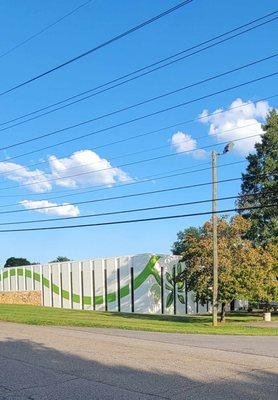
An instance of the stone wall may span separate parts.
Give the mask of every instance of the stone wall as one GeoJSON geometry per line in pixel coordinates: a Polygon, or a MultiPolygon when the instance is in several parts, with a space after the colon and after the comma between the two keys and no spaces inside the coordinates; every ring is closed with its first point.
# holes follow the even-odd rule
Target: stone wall
{"type": "Polygon", "coordinates": [[[41,305],[41,292],[39,291],[10,291],[8,292],[0,292],[0,304],[22,304],[37,305],[37,306],[41,305]]]}

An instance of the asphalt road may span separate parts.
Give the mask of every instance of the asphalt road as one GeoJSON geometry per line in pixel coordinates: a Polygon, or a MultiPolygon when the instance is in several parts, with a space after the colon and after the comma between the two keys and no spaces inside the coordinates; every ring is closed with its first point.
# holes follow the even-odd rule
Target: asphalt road
{"type": "Polygon", "coordinates": [[[85,400],[89,399],[110,400],[151,400],[158,399],[239,400],[244,399],[257,400],[278,400],[278,337],[252,337],[167,334],[127,331],[83,328],[39,327],[0,322],[0,399],[11,400],[43,400],[50,399],[85,400]]]}

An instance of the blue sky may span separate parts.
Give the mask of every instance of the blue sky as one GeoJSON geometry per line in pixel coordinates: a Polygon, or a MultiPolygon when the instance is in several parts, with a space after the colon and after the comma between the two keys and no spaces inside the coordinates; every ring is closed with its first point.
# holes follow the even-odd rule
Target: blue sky
{"type": "MultiPolygon", "coordinates": [[[[210,170],[132,185],[122,185],[128,180],[135,182],[144,177],[179,169],[204,168],[197,165],[210,162],[210,150],[196,153],[196,148],[213,145],[220,150],[219,142],[257,134],[269,107],[276,107],[277,97],[261,103],[255,101],[275,94],[276,77],[252,84],[102,133],[13,160],[9,158],[113,125],[250,80],[275,71],[276,58],[249,68],[144,105],[44,139],[2,151],[0,166],[0,202],[2,210],[18,210],[46,203],[34,203],[64,194],[76,194],[64,198],[47,200],[57,204],[115,196],[211,181],[210,170]],[[63,178],[75,173],[110,167],[165,154],[176,154],[170,157],[78,177],[40,183],[35,182],[56,178],[63,178]],[[95,149],[102,145],[174,124],[180,124],[173,128],[118,144],[95,149]],[[181,122],[197,118],[207,109],[209,113],[232,106],[237,108],[228,113],[186,124],[181,122]],[[93,185],[106,185],[105,190],[84,194],[78,192],[94,189],[93,185]],[[248,102],[249,106],[240,108],[241,102],[248,102]],[[177,152],[191,149],[190,154],[177,152]],[[15,202],[18,206],[2,207],[15,202]],[[39,166],[25,167],[40,162],[39,166]],[[126,156],[139,151],[143,153],[126,156]],[[24,185],[8,189],[3,188],[24,185]]],[[[1,123],[94,87],[180,51],[275,10],[275,1],[208,1],[196,0],[172,14],[46,77],[0,97],[1,123]]],[[[12,0],[0,4],[2,18],[0,28],[2,39],[0,51],[1,77],[1,92],[97,45],[176,4],[178,1],[93,1],[46,32],[5,56],[1,55],[18,43],[56,20],[83,2],[74,0],[41,2],[12,0]]],[[[1,147],[59,129],[130,105],[271,55],[276,53],[277,21],[146,76],[61,110],[1,132],[1,147]]],[[[192,225],[200,225],[206,220],[206,216],[181,219],[104,227],[56,231],[1,234],[1,264],[9,256],[21,256],[37,262],[45,262],[60,254],[75,259],[147,252],[169,252],[178,231],[192,225]]],[[[207,199],[211,198],[211,187],[204,187],[165,193],[56,209],[56,214],[76,215],[207,199]]],[[[205,211],[211,209],[209,204],[156,211],[52,223],[46,225],[85,223],[205,211]]],[[[219,164],[240,161],[252,150],[255,138],[237,142],[234,151],[219,160],[219,164]]],[[[36,211],[1,214],[0,223],[52,217],[56,216],[36,211]]],[[[219,179],[240,177],[246,166],[245,162],[218,169],[219,179]]],[[[237,195],[240,187],[240,181],[219,184],[219,197],[237,195]]],[[[233,208],[234,200],[219,202],[219,209],[233,208]]]]}

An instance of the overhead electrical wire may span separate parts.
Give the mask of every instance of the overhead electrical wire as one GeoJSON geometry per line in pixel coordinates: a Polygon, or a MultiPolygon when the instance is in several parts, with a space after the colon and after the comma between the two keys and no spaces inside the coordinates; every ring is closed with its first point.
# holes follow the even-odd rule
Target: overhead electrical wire
{"type": "MultiPolygon", "coordinates": [[[[116,159],[132,156],[140,154],[144,154],[147,152],[157,150],[164,148],[169,148],[169,144],[165,144],[167,145],[163,145],[145,149],[131,153],[123,154],[113,157],[109,158],[109,162],[116,159]]],[[[32,167],[41,165],[49,162],[49,160],[43,160],[36,163],[27,164],[21,167],[16,168],[5,171],[0,172],[0,176],[10,174],[16,172],[20,170],[24,170],[28,167],[32,167]]],[[[256,126],[259,124],[256,122],[242,126],[233,128],[226,130],[222,130],[214,134],[214,138],[215,137],[221,136],[236,130],[244,129],[248,128],[252,126],[256,126]]],[[[203,135],[179,141],[179,144],[184,144],[191,141],[192,139],[196,141],[199,140],[208,138],[208,135],[203,135]]],[[[92,163],[80,164],[74,167],[68,168],[66,170],[79,169],[86,166],[91,166],[100,163],[98,162],[94,162],[92,163]]],[[[72,153],[69,154],[62,157],[62,158],[71,157],[72,153]]],[[[96,147],[94,150],[98,149],[96,147]]],[[[6,161],[9,162],[9,160],[6,161]]]]}
{"type": "MultiPolygon", "coordinates": [[[[111,221],[97,223],[87,224],[70,225],[30,228],[0,230],[0,233],[50,230],[63,229],[67,229],[113,225],[152,221],[173,219],[212,214],[216,214],[228,212],[234,212],[262,208],[277,207],[278,203],[264,205],[236,208],[216,211],[203,212],[187,214],[179,214],[129,220],[111,221]]],[[[140,208],[134,209],[114,211],[70,217],[53,218],[36,220],[20,221],[6,222],[0,223],[0,225],[6,225],[25,224],[41,222],[47,222],[59,220],[65,220],[79,218],[86,218],[112,215],[154,210],[198,204],[207,203],[212,201],[212,199],[200,200],[182,203],[169,204],[158,206],[140,208]]],[[[42,77],[79,59],[100,48],[105,46],[126,35],[133,32],[171,12],[194,0],[187,0],[157,16],[119,35],[107,42],[60,65],[14,87],[4,92],[0,93],[0,95],[10,92],[16,89],[42,77]]],[[[253,62],[230,71],[227,71],[214,77],[207,78],[207,79],[159,96],[114,112],[96,118],[88,121],[83,121],[81,125],[124,111],[147,103],[191,87],[217,78],[250,66],[267,60],[276,57],[276,54],[253,62]]],[[[208,185],[212,185],[212,182],[206,182],[204,183],[197,183],[193,185],[182,186],[171,188],[145,192],[135,193],[126,195],[82,201],[73,203],[70,205],[84,204],[133,197],[184,189],[208,185]]],[[[143,117],[139,117],[134,120],[123,123],[124,124],[133,122],[163,112],[168,111],[199,100],[240,87],[244,85],[262,80],[277,75],[278,71],[238,85],[204,96],[199,99],[195,99],[148,115],[143,117]]],[[[54,205],[50,206],[0,212],[0,214],[8,214],[13,213],[64,207],[65,203],[61,205],[54,205]]],[[[43,137],[50,136],[54,134],[72,128],[67,128],[38,137],[30,139],[26,141],[17,143],[1,149],[2,150],[41,139],[43,137]]],[[[122,165],[122,166],[131,165],[138,163],[172,156],[177,154],[172,154],[155,157],[149,159],[136,161],[132,163],[122,165]]],[[[42,181],[33,182],[29,185],[60,179],[64,179],[85,174],[85,173],[62,177],[42,181]]],[[[245,195],[239,195],[237,196],[230,196],[219,198],[218,201],[233,199],[247,196],[245,195]]],[[[220,180],[216,183],[229,182],[242,179],[240,178],[228,178],[230,179],[220,180]]],[[[255,135],[233,140],[236,141],[254,137],[260,135],[255,135]]],[[[9,129],[12,127],[29,121],[29,119],[18,124],[13,125],[1,130],[9,129]]],[[[204,149],[209,147],[221,145],[228,142],[224,142],[204,147],[204,149]]],[[[31,119],[38,118],[51,112],[58,111],[56,109],[31,119]]],[[[77,140],[82,137],[77,137],[64,142],[65,143],[77,140]]],[[[250,196],[258,196],[262,193],[250,194],[250,196]]],[[[84,137],[89,136],[96,133],[91,133],[81,136],[84,137]]],[[[63,108],[75,103],[76,102],[60,107],[63,108]]],[[[94,173],[102,170],[92,171],[86,173],[94,173]]],[[[0,190],[9,189],[14,187],[1,188],[0,190]]],[[[193,150],[177,153],[180,154],[192,151],[193,150]]],[[[156,150],[165,146],[161,146],[153,149],[156,150]]],[[[139,154],[139,152],[128,154],[130,155],[139,154]]],[[[28,186],[23,184],[15,187],[28,186]]],[[[99,93],[94,94],[85,98],[94,96],[99,93]]],[[[0,125],[6,124],[10,122],[5,122],[0,125]]],[[[117,166],[110,169],[120,168],[117,166]]],[[[57,144],[46,148],[57,146],[57,144]]],[[[133,184],[142,182],[132,182],[133,184]]],[[[117,126],[122,126],[122,124],[118,124],[117,126]]],[[[81,101],[86,98],[77,100],[81,101]]],[[[111,127],[103,129],[111,129],[111,127]]],[[[117,187],[126,185],[118,185],[117,187]]],[[[47,108],[52,107],[47,105],[47,108]]],[[[190,170],[190,173],[195,172],[190,170]]],[[[268,21],[262,24],[270,22],[268,21]]],[[[136,77],[132,79],[138,79],[136,77]]],[[[123,78],[117,78],[118,80],[123,78]]],[[[104,90],[110,90],[110,88],[104,90]]],[[[24,117],[18,117],[18,119],[24,117]]],[[[14,158],[22,156],[20,155],[14,158]]],[[[149,67],[144,67],[144,69],[149,67]]],[[[80,96],[80,94],[75,96],[80,96]]],[[[4,161],[9,161],[10,159],[4,161]]],[[[235,163],[228,164],[237,164],[235,163]]]]}
{"type": "MultiPolygon", "coordinates": [[[[191,88],[211,81],[230,74],[258,64],[269,60],[274,58],[278,56],[278,52],[271,55],[251,62],[243,65],[239,67],[211,76],[200,81],[195,82],[191,84],[181,87],[175,90],[171,91],[165,93],[140,102],[114,111],[89,120],[93,122],[100,119],[106,118],[107,116],[111,116],[137,107],[160,99],[180,92],[191,88]]],[[[0,133],[2,131],[10,130],[9,129],[21,124],[22,123],[18,123],[8,127],[0,129],[0,133]]]]}
{"type": "Polygon", "coordinates": [[[69,225],[58,226],[30,228],[23,228],[11,229],[5,230],[7,229],[0,230],[0,233],[19,232],[36,231],[51,230],[68,229],[90,227],[117,225],[131,223],[145,222],[152,221],[165,220],[183,218],[187,217],[202,216],[206,215],[226,213],[243,211],[248,210],[265,208],[276,207],[278,206],[278,202],[273,204],[268,204],[261,206],[246,207],[238,208],[224,209],[213,212],[211,211],[194,213],[186,214],[180,214],[163,216],[144,218],[129,220],[112,221],[96,223],[87,224],[69,225]]]}
{"type": "MultiPolygon", "coordinates": [[[[144,177],[139,180],[128,182],[121,184],[112,186],[102,185],[94,186],[94,189],[87,190],[76,193],[65,194],[59,196],[45,197],[45,193],[40,193],[30,194],[33,195],[44,195],[44,200],[52,200],[66,197],[70,197],[80,195],[91,193],[99,192],[99,191],[115,189],[123,187],[128,187],[134,185],[151,182],[154,180],[156,181],[194,173],[199,172],[210,170],[211,172],[211,167],[209,167],[182,172],[178,171],[183,171],[198,166],[207,165],[212,163],[210,161],[205,163],[200,163],[196,165],[190,167],[184,168],[180,168],[162,173],[155,174],[150,176],[144,177]],[[168,174],[173,172],[177,172],[173,174],[168,174]]],[[[247,160],[242,160],[240,161],[232,162],[218,165],[218,168],[234,165],[241,164],[247,162],[247,160]]],[[[8,207],[17,206],[21,204],[17,202],[18,203],[6,204],[1,204],[0,208],[4,208],[8,207]]],[[[11,197],[22,197],[22,195],[17,195],[15,196],[8,196],[11,197]]],[[[31,196],[28,193],[28,197],[31,196]]],[[[1,197],[5,196],[0,196],[1,197]]]]}
{"type": "MultiPolygon", "coordinates": [[[[113,128],[121,126],[160,114],[166,112],[185,106],[189,104],[215,96],[219,94],[223,93],[254,83],[276,76],[278,73],[276,70],[275,72],[268,74],[263,75],[254,79],[220,90],[210,93],[188,101],[184,102],[138,117],[131,120],[120,123],[113,126],[113,128]]],[[[32,138],[28,139],[5,146],[0,148],[0,150],[5,150],[23,145],[32,142],[66,131],[70,129],[78,127],[106,117],[119,112],[125,111],[135,106],[135,105],[120,110],[91,119],[54,131],[32,138]]],[[[52,145],[52,147],[78,140],[82,138],[88,137],[96,134],[102,132],[112,129],[112,127],[108,127],[100,130],[89,133],[52,145]]],[[[136,106],[142,105],[150,100],[148,100],[137,104],[136,106]]]]}
{"type": "Polygon", "coordinates": [[[185,0],[161,13],[147,20],[140,24],[135,26],[120,34],[115,36],[108,40],[98,45],[93,48],[70,59],[31,78],[27,80],[13,86],[8,89],[1,92],[0,97],[15,90],[37,80],[54,72],[64,67],[101,49],[136,31],[164,17],[170,14],[184,6],[189,4],[194,0],[185,0]]]}
{"type": "MultiPolygon", "coordinates": [[[[3,190],[7,190],[15,188],[30,186],[37,184],[49,182],[71,178],[79,176],[82,176],[108,170],[114,170],[115,168],[119,168],[134,165],[141,164],[147,162],[154,161],[187,153],[192,153],[192,150],[184,150],[186,151],[181,151],[177,153],[171,153],[145,159],[133,161],[128,163],[121,164],[113,167],[108,167],[92,171],[87,171],[76,174],[41,180],[30,182],[28,183],[5,187],[0,187],[0,191],[3,190]]],[[[228,143],[233,140],[228,141],[220,142],[216,144],[212,144],[194,149],[194,151],[203,150],[217,146],[224,145],[228,143]]],[[[238,139],[234,139],[233,142],[237,142],[243,140],[260,136],[260,134],[256,134],[254,135],[246,136],[238,139]]]]}
{"type": "Polygon", "coordinates": [[[68,17],[72,15],[87,5],[92,2],[92,0],[88,0],[72,10],[67,13],[52,23],[46,26],[37,32],[31,35],[22,41],[18,43],[12,47],[8,50],[0,54],[0,58],[2,58],[11,53],[15,50],[29,42],[37,37],[68,17]]]}
{"type": "Polygon", "coordinates": [[[171,65],[217,45],[225,42],[259,27],[276,20],[278,17],[275,17],[269,20],[224,39],[198,50],[162,65],[116,84],[107,88],[105,87],[140,72],[173,58],[192,50],[226,35],[254,23],[254,22],[265,18],[270,15],[277,14],[277,11],[260,18],[226,32],[182,51],[141,68],[105,83],[67,98],[43,107],[28,113],[0,123],[1,126],[8,124],[35,114],[39,112],[47,110],[58,105],[59,107],[23,121],[5,128],[8,129],[17,126],[41,117],[57,111],[102,93],[110,90],[134,80],[171,65]],[[67,104],[61,106],[60,105],[68,101],[73,100],[81,96],[92,92],[101,88],[106,88],[95,93],[91,94],[67,104]]]}
{"type": "MultiPolygon", "coordinates": [[[[204,163],[199,163],[188,167],[184,167],[168,171],[162,172],[149,176],[141,178],[142,180],[144,179],[153,178],[157,176],[162,175],[166,173],[173,172],[190,169],[196,167],[210,164],[210,162],[206,162],[204,163]]],[[[111,186],[103,185],[93,185],[94,188],[112,189],[112,188],[116,187],[127,186],[125,185],[135,184],[134,180],[133,182],[125,182],[124,184],[114,185],[110,187],[111,186]]],[[[77,191],[76,195],[90,192],[92,190],[86,191],[82,191],[82,187],[78,189],[75,188],[75,192],[77,191]],[[81,191],[80,193],[79,191],[80,189],[81,191]]],[[[17,194],[9,195],[11,194],[7,195],[0,195],[0,197],[21,197],[22,195],[17,194]]],[[[65,190],[56,192],[55,190],[54,194],[59,193],[57,194],[64,193],[72,193],[72,190],[65,190]]],[[[29,193],[28,196],[38,196],[45,195],[45,193],[29,193]]],[[[138,179],[136,182],[140,183],[139,182],[138,179]]],[[[1,208],[3,206],[1,205],[0,205],[1,208]]],[[[88,186],[91,187],[93,186],[88,186]]]]}
{"type": "MultiPolygon", "coordinates": [[[[213,183],[210,181],[208,182],[192,184],[174,187],[149,191],[142,192],[124,195],[115,196],[97,199],[80,201],[76,202],[71,202],[70,205],[81,205],[94,203],[99,202],[115,200],[123,199],[160,193],[170,192],[180,190],[185,190],[191,188],[201,187],[210,185],[213,183]]],[[[40,210],[57,208],[62,206],[57,204],[58,205],[44,206],[25,209],[13,210],[0,211],[0,214],[10,214],[40,210]]],[[[218,180],[217,183],[224,183],[236,181],[241,180],[241,177],[237,177],[235,178],[231,178],[222,180],[218,180]]]]}
{"type": "MultiPolygon", "coordinates": [[[[193,118],[189,120],[183,121],[154,130],[147,132],[130,136],[126,138],[104,144],[94,147],[94,150],[125,142],[150,135],[155,134],[167,129],[182,125],[189,124],[196,121],[200,121],[209,117],[225,113],[235,109],[243,108],[251,104],[249,102],[236,106],[227,108],[226,110],[222,110],[206,114],[205,116],[201,116],[193,118]]],[[[126,122],[108,127],[97,131],[94,131],[90,133],[77,138],[70,139],[51,145],[46,146],[27,152],[20,154],[15,156],[9,157],[9,161],[39,152],[45,150],[64,144],[83,138],[84,136],[88,136],[116,128],[123,125],[133,122],[135,122],[132,120],[126,122]]],[[[277,92],[276,94],[262,98],[258,99],[256,103],[263,101],[269,100],[278,96],[277,92]]],[[[2,159],[0,162],[7,162],[7,159],[2,159]]]]}
{"type": "MultiPolygon", "coordinates": [[[[53,192],[51,194],[60,193],[67,193],[57,196],[45,197],[45,193],[29,193],[28,196],[44,196],[44,200],[52,200],[67,197],[77,196],[79,195],[97,192],[105,190],[109,190],[134,185],[151,182],[154,180],[156,181],[174,177],[181,176],[193,173],[202,171],[211,170],[211,167],[204,168],[200,169],[191,170],[191,169],[199,166],[210,165],[212,162],[206,162],[202,163],[195,164],[189,167],[184,167],[172,170],[164,171],[164,172],[140,178],[140,180],[136,180],[131,182],[110,186],[104,185],[98,185],[94,186],[93,185],[94,189],[84,190],[83,191],[81,187],[78,192],[72,192],[72,190],[53,192]],[[170,174],[174,172],[178,172],[179,173],[170,174]],[[187,172],[179,172],[185,170],[187,172]]],[[[233,165],[241,164],[248,162],[245,158],[244,160],[222,164],[218,164],[218,168],[233,165]]],[[[0,208],[6,207],[17,206],[20,204],[18,202],[11,204],[1,204],[0,208]]],[[[1,198],[12,197],[21,197],[22,199],[22,194],[18,195],[0,195],[1,198]]]]}
{"type": "MultiPolygon", "coordinates": [[[[50,222],[64,220],[68,220],[89,218],[102,216],[106,216],[122,214],[138,212],[147,211],[151,211],[161,209],[165,209],[185,206],[192,205],[210,203],[214,200],[212,199],[207,199],[203,200],[199,200],[187,202],[170,204],[155,206],[146,207],[133,209],[121,210],[89,214],[75,216],[52,218],[38,219],[34,220],[30,220],[7,222],[0,222],[0,226],[9,225],[15,225],[30,224],[42,222],[50,222]]],[[[264,191],[259,193],[243,195],[239,195],[222,197],[215,199],[218,201],[222,201],[236,199],[244,197],[258,197],[266,194],[264,191]]]]}

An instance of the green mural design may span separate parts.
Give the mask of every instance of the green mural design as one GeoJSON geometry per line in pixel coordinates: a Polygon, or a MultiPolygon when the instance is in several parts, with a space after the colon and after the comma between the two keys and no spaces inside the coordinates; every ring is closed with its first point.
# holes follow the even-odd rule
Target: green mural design
{"type": "MultiPolygon", "coordinates": [[[[153,276],[155,278],[156,282],[160,284],[160,276],[159,272],[155,269],[155,265],[160,258],[157,254],[150,257],[150,258],[147,264],[141,272],[135,277],[134,282],[134,290],[138,289],[148,278],[149,276],[153,276]]],[[[9,272],[11,277],[16,275],[16,268],[11,268],[4,271],[2,275],[0,275],[0,282],[3,275],[3,280],[9,277],[9,272]]],[[[120,298],[128,296],[130,292],[129,284],[128,284],[120,288],[120,298]]],[[[107,301],[112,302],[116,301],[117,297],[117,292],[112,292],[107,294],[107,301]]],[[[104,295],[96,295],[95,298],[95,304],[100,305],[104,303],[104,295]]],[[[83,296],[83,305],[93,305],[91,296],[83,296]]],[[[58,285],[52,283],[52,290],[54,294],[60,295],[60,289],[58,285]]],[[[80,303],[80,295],[73,293],[72,296],[72,301],[75,303],[80,303]]],[[[33,277],[34,281],[41,283],[41,274],[34,272],[33,277]]],[[[67,290],[62,290],[62,298],[68,300],[70,299],[70,294],[67,290]]],[[[43,277],[43,281],[42,283],[44,287],[49,288],[51,284],[47,278],[43,277]]],[[[32,278],[32,270],[25,268],[25,274],[26,278],[32,278]]],[[[17,268],[17,276],[24,276],[24,268],[17,268]]]]}
{"type": "MultiPolygon", "coordinates": [[[[173,304],[174,300],[174,286],[175,276],[173,275],[178,275],[182,273],[184,269],[180,263],[178,263],[176,267],[176,268],[175,272],[173,268],[171,273],[167,272],[166,273],[166,281],[165,288],[170,291],[169,292],[169,293],[166,300],[166,306],[167,308],[171,306],[173,304]]],[[[185,291],[185,281],[181,281],[183,282],[177,282],[176,285],[176,291],[178,299],[181,304],[185,304],[184,289],[185,291]]]]}
{"type": "MultiPolygon", "coordinates": [[[[166,280],[165,287],[169,292],[166,299],[166,308],[168,308],[173,304],[174,300],[174,294],[176,289],[177,297],[178,299],[181,304],[185,304],[185,298],[184,294],[185,288],[185,281],[180,282],[176,283],[176,287],[174,287],[175,285],[174,280],[175,282],[175,275],[182,273],[184,270],[184,268],[181,263],[175,264],[172,268],[171,272],[166,271],[166,280]]],[[[152,285],[150,289],[153,296],[156,301],[160,301],[160,297],[161,285],[160,281],[158,281],[152,285]]]]}

